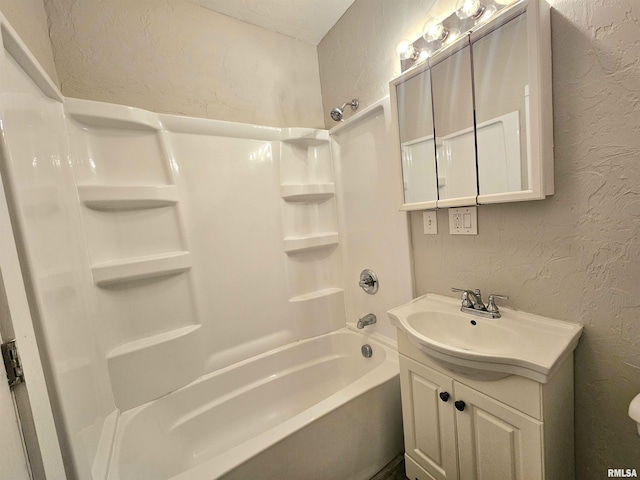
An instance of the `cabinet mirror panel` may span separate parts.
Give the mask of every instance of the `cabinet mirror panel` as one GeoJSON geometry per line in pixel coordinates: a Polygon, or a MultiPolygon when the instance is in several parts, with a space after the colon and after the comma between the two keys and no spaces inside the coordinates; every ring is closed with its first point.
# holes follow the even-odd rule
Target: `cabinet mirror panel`
{"type": "Polygon", "coordinates": [[[429,70],[424,70],[418,74],[396,85],[397,106],[401,153],[404,196],[404,204],[412,204],[436,201],[438,197],[433,118],[430,74],[429,70]]]}
{"type": "Polygon", "coordinates": [[[443,202],[443,200],[460,199],[455,205],[465,205],[474,204],[477,192],[476,160],[470,47],[468,45],[440,61],[436,58],[431,68],[435,135],[436,143],[439,201],[438,206],[454,206],[453,202],[443,202]]]}
{"type": "Polygon", "coordinates": [[[475,90],[479,194],[483,195],[516,192],[530,189],[530,168],[528,147],[529,131],[529,67],[527,35],[527,21],[525,12],[472,43],[475,90]]]}

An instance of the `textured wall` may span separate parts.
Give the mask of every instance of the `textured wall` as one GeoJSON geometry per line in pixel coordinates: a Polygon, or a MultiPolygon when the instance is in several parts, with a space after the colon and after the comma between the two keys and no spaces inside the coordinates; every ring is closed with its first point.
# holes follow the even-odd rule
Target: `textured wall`
{"type": "MultiPolygon", "coordinates": [[[[433,292],[451,295],[451,286],[478,288],[512,296],[508,304],[518,309],[584,324],[586,329],[576,352],[576,479],[585,480],[606,478],[606,468],[640,468],[640,440],[635,435],[635,427],[626,414],[630,399],[640,391],[640,61],[640,5],[637,0],[604,1],[556,0],[552,3],[555,164],[556,195],[544,201],[479,207],[479,236],[449,236],[447,210],[438,211],[439,235],[423,236],[420,212],[411,213],[412,235],[417,294],[433,292]]],[[[383,0],[358,0],[318,47],[325,109],[355,95],[367,105],[387,92],[387,84],[399,65],[391,50],[409,24],[406,14],[422,15],[422,11],[409,1],[397,7],[383,0]]]]}
{"type": "Polygon", "coordinates": [[[44,0],[51,27],[51,35],[56,65],[64,96],[138,106],[152,111],[275,126],[302,126],[317,127],[323,125],[316,47],[291,38],[262,29],[203,8],[185,0],[102,0],[86,1],[64,0],[44,0]]]}
{"type": "MultiPolygon", "coordinates": [[[[426,14],[435,2],[434,12],[443,8],[448,0],[403,0],[398,2],[386,0],[356,0],[336,24],[318,45],[318,53],[324,117],[326,128],[330,128],[335,125],[329,114],[331,109],[353,98],[359,98],[361,109],[377,101],[388,93],[388,81],[400,74],[400,64],[396,51],[397,44],[404,39],[413,40],[421,35],[426,14]]],[[[351,110],[347,109],[346,114],[350,114],[351,110]]]]}
{"type": "Polygon", "coordinates": [[[53,81],[57,84],[58,80],[48,31],[47,18],[43,3],[43,0],[0,0],[0,10],[5,16],[10,23],[53,81]]]}

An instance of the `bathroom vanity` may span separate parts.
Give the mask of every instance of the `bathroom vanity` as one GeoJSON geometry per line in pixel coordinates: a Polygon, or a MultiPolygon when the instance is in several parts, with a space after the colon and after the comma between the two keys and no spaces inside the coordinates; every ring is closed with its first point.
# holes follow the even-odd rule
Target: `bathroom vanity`
{"type": "Polygon", "coordinates": [[[574,478],[573,352],[582,330],[581,326],[505,309],[500,319],[485,318],[460,312],[460,300],[428,294],[387,313],[398,329],[406,467],[407,477],[412,480],[477,479],[496,479],[565,480],[574,478]]]}

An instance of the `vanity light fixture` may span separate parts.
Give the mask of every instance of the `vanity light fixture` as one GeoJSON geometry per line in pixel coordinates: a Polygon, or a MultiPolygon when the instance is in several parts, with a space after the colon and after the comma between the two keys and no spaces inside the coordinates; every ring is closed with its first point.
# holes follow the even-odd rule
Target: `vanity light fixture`
{"type": "Polygon", "coordinates": [[[403,41],[398,45],[397,50],[403,72],[417,64],[421,63],[436,52],[455,42],[463,33],[468,33],[489,20],[495,14],[507,6],[518,2],[520,0],[456,0],[456,10],[442,16],[442,11],[437,14],[427,12],[427,20],[423,28],[422,36],[412,42],[403,41]]]}

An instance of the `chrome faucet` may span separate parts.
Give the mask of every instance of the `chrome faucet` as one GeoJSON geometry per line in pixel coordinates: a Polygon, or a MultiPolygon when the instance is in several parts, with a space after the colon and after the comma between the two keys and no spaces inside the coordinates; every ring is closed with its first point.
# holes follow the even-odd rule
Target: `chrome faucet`
{"type": "Polygon", "coordinates": [[[462,306],[466,308],[472,308],[476,310],[485,310],[486,308],[482,300],[481,292],[478,288],[474,291],[464,289],[452,288],[452,292],[462,292],[462,306]]]}
{"type": "Polygon", "coordinates": [[[488,299],[488,304],[485,306],[482,300],[481,291],[477,289],[473,291],[465,289],[452,288],[452,292],[461,292],[462,294],[461,298],[462,302],[461,309],[462,312],[495,319],[501,317],[498,307],[495,303],[495,299],[507,300],[510,298],[505,295],[491,294],[488,299]]]}
{"type": "Polygon", "coordinates": [[[374,324],[378,321],[375,315],[376,314],[370,313],[359,319],[357,323],[357,328],[362,330],[365,326],[369,325],[374,324]]]}

